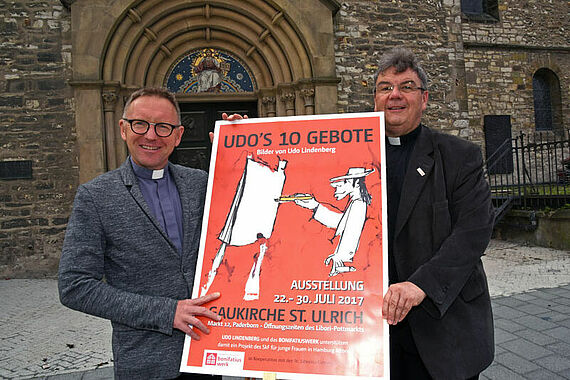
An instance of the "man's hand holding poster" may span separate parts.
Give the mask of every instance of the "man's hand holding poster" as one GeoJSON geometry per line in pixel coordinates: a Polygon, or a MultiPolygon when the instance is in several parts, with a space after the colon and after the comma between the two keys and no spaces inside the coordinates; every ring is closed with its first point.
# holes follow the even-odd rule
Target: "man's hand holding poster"
{"type": "Polygon", "coordinates": [[[352,376],[380,379],[388,374],[388,330],[381,313],[382,296],[387,288],[387,247],[383,244],[386,226],[383,113],[352,114],[242,120],[235,122],[219,121],[216,125],[206,203],[193,297],[220,291],[221,297],[207,306],[223,317],[221,322],[207,322],[212,333],[197,341],[186,337],[181,370],[190,372],[260,377],[265,373],[277,373],[277,378],[328,378],[352,376]]]}

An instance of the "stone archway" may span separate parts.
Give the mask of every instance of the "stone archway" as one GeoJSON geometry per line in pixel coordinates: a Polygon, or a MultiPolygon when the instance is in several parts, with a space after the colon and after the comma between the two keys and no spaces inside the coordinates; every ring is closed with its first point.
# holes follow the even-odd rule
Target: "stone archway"
{"type": "Polygon", "coordinates": [[[246,64],[255,78],[258,87],[253,92],[230,94],[179,94],[179,100],[189,102],[226,101],[257,100],[259,116],[272,116],[335,113],[337,104],[337,82],[334,59],[333,15],[340,7],[336,0],[245,0],[237,2],[230,0],[137,0],[75,0],[71,6],[73,38],[73,84],[75,91],[77,128],[80,151],[80,181],[85,181],[104,171],[118,166],[124,159],[126,152],[116,126],[122,110],[124,99],[133,89],[146,85],[163,86],[169,70],[186,52],[202,48],[214,48],[230,52],[246,64]]]}

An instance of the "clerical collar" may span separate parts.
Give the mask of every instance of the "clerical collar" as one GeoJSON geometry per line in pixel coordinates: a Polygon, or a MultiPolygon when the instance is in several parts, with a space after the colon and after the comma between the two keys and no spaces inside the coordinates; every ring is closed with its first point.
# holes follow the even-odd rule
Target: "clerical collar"
{"type": "Polygon", "coordinates": [[[390,137],[388,136],[387,138],[390,145],[394,145],[398,146],[401,145],[400,137],[390,137]]]}
{"type": "Polygon", "coordinates": [[[165,170],[167,166],[165,168],[158,170],[153,170],[142,167],[138,165],[133,161],[131,156],[130,160],[133,170],[134,171],[136,176],[145,179],[162,179],[165,175],[165,170]]]}
{"type": "Polygon", "coordinates": [[[415,142],[415,141],[421,130],[421,125],[420,125],[412,131],[405,135],[397,137],[388,137],[387,135],[387,138],[389,145],[396,146],[400,146],[415,142]]]}

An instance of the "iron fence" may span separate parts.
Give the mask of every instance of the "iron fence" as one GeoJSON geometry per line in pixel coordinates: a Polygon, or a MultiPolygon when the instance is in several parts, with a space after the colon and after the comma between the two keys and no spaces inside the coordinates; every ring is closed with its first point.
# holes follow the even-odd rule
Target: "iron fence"
{"type": "Polygon", "coordinates": [[[558,131],[538,132],[530,134],[521,132],[518,136],[507,140],[495,150],[484,163],[484,171],[490,185],[494,204],[499,218],[513,206],[534,209],[539,209],[547,207],[558,208],[570,202],[570,129],[558,131]]]}

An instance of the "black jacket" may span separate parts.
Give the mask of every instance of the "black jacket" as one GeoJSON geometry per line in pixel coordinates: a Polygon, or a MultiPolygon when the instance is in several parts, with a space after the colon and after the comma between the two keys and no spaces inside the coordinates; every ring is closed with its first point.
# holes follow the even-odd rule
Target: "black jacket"
{"type": "Polygon", "coordinates": [[[393,250],[395,263],[400,280],[408,280],[419,286],[428,296],[419,306],[412,309],[407,317],[417,348],[424,363],[434,379],[463,379],[476,375],[492,362],[494,353],[493,323],[490,299],[486,278],[480,258],[489,243],[493,225],[494,213],[490,198],[489,186],[483,176],[481,152],[476,145],[456,137],[433,131],[423,125],[410,158],[403,186],[395,229],[393,250]]]}

